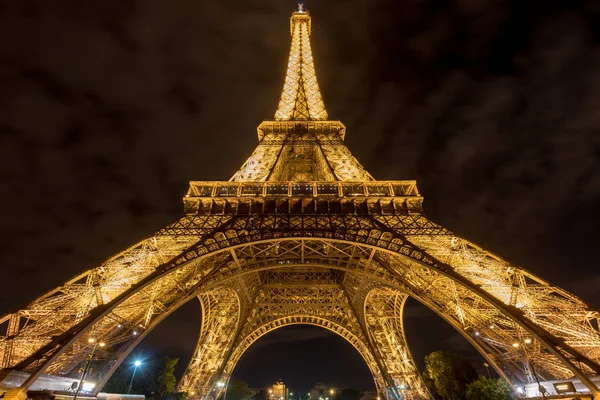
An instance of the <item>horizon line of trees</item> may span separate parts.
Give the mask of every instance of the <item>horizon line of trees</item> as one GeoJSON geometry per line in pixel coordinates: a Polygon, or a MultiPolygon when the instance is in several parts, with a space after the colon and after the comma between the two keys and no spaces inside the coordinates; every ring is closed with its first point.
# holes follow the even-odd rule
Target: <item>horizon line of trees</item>
{"type": "Polygon", "coordinates": [[[160,357],[153,356],[145,358],[142,365],[137,370],[133,379],[134,368],[127,362],[122,363],[101,390],[106,392],[123,394],[128,393],[131,384],[131,394],[143,394],[147,399],[156,400],[185,400],[189,395],[184,392],[177,392],[177,380],[174,373],[179,359],[166,356],[160,357]]]}
{"type": "MultiPolygon", "coordinates": [[[[448,351],[435,351],[425,356],[425,367],[421,375],[433,399],[438,400],[512,400],[516,398],[512,387],[503,379],[495,379],[478,374],[472,364],[459,354],[448,351]]],[[[138,370],[133,383],[131,393],[143,394],[148,398],[154,400],[184,400],[188,397],[187,393],[177,391],[177,382],[174,372],[179,359],[168,357],[150,357],[144,361],[144,366],[138,370]]],[[[226,400],[271,400],[264,389],[256,393],[250,389],[247,383],[241,380],[234,380],[227,385],[226,400]]],[[[123,362],[104,387],[103,391],[115,393],[127,393],[132,382],[133,367],[123,362]]],[[[335,400],[375,400],[376,394],[373,399],[367,399],[369,391],[360,391],[350,387],[345,387],[335,396],[335,400]]]]}
{"type": "Polygon", "coordinates": [[[422,374],[423,380],[434,399],[439,400],[511,400],[516,399],[513,388],[503,379],[495,379],[482,375],[478,375],[473,365],[462,356],[456,353],[448,351],[435,351],[425,356],[425,368],[422,374]]]}

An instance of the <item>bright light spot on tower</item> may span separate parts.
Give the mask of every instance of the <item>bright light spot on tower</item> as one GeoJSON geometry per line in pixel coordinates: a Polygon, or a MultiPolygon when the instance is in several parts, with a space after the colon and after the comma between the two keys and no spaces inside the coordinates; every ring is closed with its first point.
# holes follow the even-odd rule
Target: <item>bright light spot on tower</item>
{"type": "Polygon", "coordinates": [[[134,366],[137,367],[141,366],[142,362],[140,360],[136,360],[134,363],[134,366]]]}

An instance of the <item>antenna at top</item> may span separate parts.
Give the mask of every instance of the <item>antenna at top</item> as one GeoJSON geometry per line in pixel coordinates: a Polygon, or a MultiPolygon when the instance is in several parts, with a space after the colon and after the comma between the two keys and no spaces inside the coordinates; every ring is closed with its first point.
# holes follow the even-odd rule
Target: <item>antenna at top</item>
{"type": "Polygon", "coordinates": [[[302,13],[305,12],[304,8],[304,4],[302,3],[298,3],[298,12],[302,13]]]}

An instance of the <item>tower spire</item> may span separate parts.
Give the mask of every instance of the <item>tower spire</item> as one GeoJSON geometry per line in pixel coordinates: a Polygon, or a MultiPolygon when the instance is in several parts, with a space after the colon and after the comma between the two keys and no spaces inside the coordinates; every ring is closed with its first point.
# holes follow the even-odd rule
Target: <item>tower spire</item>
{"type": "Polygon", "coordinates": [[[291,47],[286,76],[279,104],[275,116],[275,120],[327,120],[328,116],[320,92],[316,76],[310,42],[311,24],[310,14],[304,8],[303,4],[299,2],[297,11],[293,12],[290,19],[291,47]]]}

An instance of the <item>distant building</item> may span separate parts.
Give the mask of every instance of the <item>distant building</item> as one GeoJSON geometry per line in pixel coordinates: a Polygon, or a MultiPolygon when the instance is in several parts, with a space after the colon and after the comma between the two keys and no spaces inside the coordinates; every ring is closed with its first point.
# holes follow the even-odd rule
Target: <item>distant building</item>
{"type": "Polygon", "coordinates": [[[268,394],[269,400],[288,400],[289,398],[289,390],[282,381],[278,381],[280,382],[275,383],[272,387],[268,388],[268,394]]]}
{"type": "Polygon", "coordinates": [[[310,400],[333,400],[337,393],[337,389],[329,385],[322,383],[318,383],[310,390],[310,400]]]}

